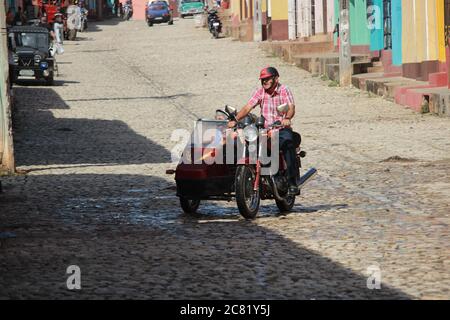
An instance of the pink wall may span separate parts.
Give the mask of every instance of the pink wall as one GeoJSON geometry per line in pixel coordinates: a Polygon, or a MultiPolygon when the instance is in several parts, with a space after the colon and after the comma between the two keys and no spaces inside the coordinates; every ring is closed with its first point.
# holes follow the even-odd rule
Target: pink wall
{"type": "MultiPolygon", "coordinates": [[[[145,4],[149,1],[147,0],[133,0],[133,19],[138,20],[145,20],[145,4]]],[[[121,0],[119,1],[123,4],[125,4],[126,1],[125,0],[121,0]]]]}

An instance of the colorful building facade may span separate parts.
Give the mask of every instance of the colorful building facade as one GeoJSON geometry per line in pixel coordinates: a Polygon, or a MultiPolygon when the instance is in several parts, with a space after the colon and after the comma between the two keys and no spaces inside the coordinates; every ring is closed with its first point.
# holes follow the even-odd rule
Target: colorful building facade
{"type": "MultiPolygon", "coordinates": [[[[382,62],[386,75],[399,75],[414,79],[428,81],[430,75],[448,72],[450,65],[450,55],[448,43],[450,36],[450,0],[349,0],[350,24],[350,41],[353,54],[365,54],[382,62]]],[[[317,41],[334,41],[337,51],[338,43],[338,32],[334,32],[339,22],[339,10],[340,0],[231,0],[232,23],[234,27],[240,29],[239,35],[246,40],[293,41],[306,42],[317,41]],[[261,22],[255,21],[259,13],[261,17],[261,22]],[[245,33],[241,25],[245,25],[245,33]]]]}

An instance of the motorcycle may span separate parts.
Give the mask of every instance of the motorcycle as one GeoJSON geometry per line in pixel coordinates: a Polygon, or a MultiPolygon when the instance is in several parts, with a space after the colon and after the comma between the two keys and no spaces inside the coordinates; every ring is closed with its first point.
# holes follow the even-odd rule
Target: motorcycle
{"type": "Polygon", "coordinates": [[[213,34],[214,38],[218,38],[220,33],[222,32],[222,24],[219,17],[218,18],[217,12],[216,10],[212,10],[208,12],[208,17],[207,19],[209,31],[213,34]]]}
{"type": "Polygon", "coordinates": [[[85,32],[88,28],[88,10],[84,8],[82,8],[81,11],[81,24],[80,22],[81,29],[78,31],[82,32],[85,32]]]}
{"type": "Polygon", "coordinates": [[[133,9],[131,5],[127,4],[126,3],[123,7],[123,18],[124,20],[128,20],[132,17],[133,13],[133,9]]]}
{"type": "MultiPolygon", "coordinates": [[[[181,155],[180,161],[175,170],[167,170],[166,174],[175,174],[177,193],[183,211],[188,214],[196,213],[202,200],[220,200],[231,201],[235,198],[240,214],[247,219],[253,219],[257,216],[260,200],[273,199],[281,213],[292,211],[297,196],[289,193],[289,186],[287,172],[287,167],[283,154],[276,144],[277,130],[281,128],[281,123],[277,122],[265,127],[265,120],[262,116],[258,118],[251,114],[237,122],[237,126],[233,129],[227,129],[227,122],[236,118],[236,109],[226,105],[225,110],[216,110],[227,120],[198,120],[191,139],[181,155]]],[[[317,174],[317,170],[313,167],[300,177],[301,159],[306,156],[306,152],[300,149],[301,139],[300,134],[294,133],[296,151],[297,181],[300,190],[317,174]]],[[[285,104],[277,107],[278,113],[287,113],[289,107],[285,104]]]]}

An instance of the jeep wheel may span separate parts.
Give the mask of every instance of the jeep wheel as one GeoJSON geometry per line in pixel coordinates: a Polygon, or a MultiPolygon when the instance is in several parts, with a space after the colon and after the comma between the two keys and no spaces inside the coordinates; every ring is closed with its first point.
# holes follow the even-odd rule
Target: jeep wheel
{"type": "Polygon", "coordinates": [[[50,72],[48,77],[45,77],[46,85],[51,86],[54,84],[54,72],[53,70],[51,71],[50,72]]]}
{"type": "Polygon", "coordinates": [[[182,14],[180,16],[183,20],[185,16],[182,14]]]}
{"type": "Polygon", "coordinates": [[[168,22],[168,25],[173,25],[173,20],[172,20],[168,22]]]}

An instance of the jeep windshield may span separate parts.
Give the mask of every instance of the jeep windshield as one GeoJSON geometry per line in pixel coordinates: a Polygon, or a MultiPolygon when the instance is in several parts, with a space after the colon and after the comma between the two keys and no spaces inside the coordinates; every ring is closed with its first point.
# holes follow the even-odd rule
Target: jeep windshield
{"type": "Polygon", "coordinates": [[[44,33],[22,32],[14,33],[13,47],[28,47],[36,49],[40,51],[47,52],[49,49],[49,41],[48,34],[44,33]]]}
{"type": "Polygon", "coordinates": [[[182,2],[182,4],[189,3],[201,3],[203,6],[203,2],[200,0],[182,0],[181,4],[182,2]]]}

